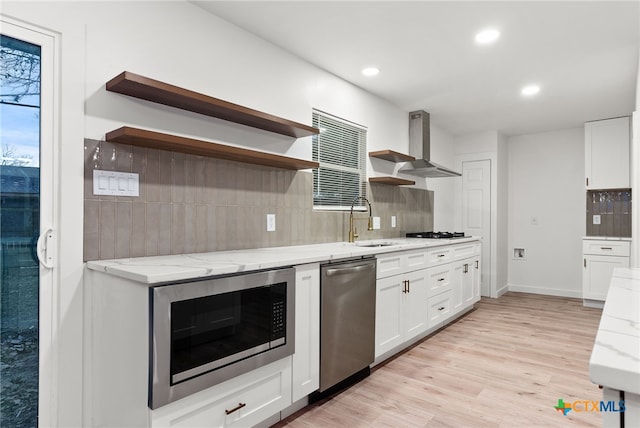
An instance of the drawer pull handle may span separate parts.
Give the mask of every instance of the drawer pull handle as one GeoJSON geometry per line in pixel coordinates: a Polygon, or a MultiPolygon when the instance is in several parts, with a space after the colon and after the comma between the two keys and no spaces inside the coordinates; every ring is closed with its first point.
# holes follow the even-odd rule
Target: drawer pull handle
{"type": "Polygon", "coordinates": [[[230,410],[225,410],[226,415],[232,414],[233,413],[237,411],[246,406],[246,403],[239,403],[236,407],[230,410]]]}
{"type": "Polygon", "coordinates": [[[438,258],[445,257],[445,254],[438,254],[437,256],[438,258]]]}
{"type": "Polygon", "coordinates": [[[445,307],[440,307],[439,306],[438,311],[441,311],[445,309],[445,307]]]}
{"type": "Polygon", "coordinates": [[[610,247],[600,247],[601,250],[611,250],[614,248],[610,247]]]}
{"type": "Polygon", "coordinates": [[[439,282],[443,281],[446,279],[444,278],[440,278],[436,280],[439,282]]]}

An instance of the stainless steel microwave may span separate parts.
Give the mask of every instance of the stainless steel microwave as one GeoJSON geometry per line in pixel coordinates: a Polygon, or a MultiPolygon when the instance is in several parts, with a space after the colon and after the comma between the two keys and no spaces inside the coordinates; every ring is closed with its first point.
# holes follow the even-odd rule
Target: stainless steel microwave
{"type": "Polygon", "coordinates": [[[295,269],[285,268],[174,284],[156,286],[150,290],[151,327],[150,341],[149,407],[154,409],[294,353],[295,269]]]}

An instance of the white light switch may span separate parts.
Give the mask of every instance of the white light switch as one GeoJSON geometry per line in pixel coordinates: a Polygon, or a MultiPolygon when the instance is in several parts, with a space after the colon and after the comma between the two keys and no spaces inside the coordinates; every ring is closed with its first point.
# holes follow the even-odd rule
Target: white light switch
{"type": "Polygon", "coordinates": [[[276,221],[275,214],[267,214],[266,218],[267,224],[267,231],[269,232],[276,231],[276,221]]]}
{"type": "Polygon", "coordinates": [[[93,195],[137,196],[139,196],[139,175],[136,173],[126,173],[113,171],[95,170],[93,172],[93,195]]]}

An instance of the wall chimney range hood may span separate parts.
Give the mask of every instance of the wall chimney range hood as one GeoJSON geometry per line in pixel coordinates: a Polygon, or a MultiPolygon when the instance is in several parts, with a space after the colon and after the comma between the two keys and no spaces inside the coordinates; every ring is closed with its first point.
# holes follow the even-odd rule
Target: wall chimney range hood
{"type": "Polygon", "coordinates": [[[409,114],[409,146],[411,154],[417,153],[416,160],[408,162],[398,170],[398,172],[423,177],[433,178],[442,177],[454,177],[461,176],[461,174],[430,161],[430,115],[425,111],[414,111],[409,114]]]}

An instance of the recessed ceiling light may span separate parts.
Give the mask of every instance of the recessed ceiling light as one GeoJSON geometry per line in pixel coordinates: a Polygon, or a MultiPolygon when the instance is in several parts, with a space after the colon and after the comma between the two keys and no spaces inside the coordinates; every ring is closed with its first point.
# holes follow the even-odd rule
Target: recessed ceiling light
{"type": "Polygon", "coordinates": [[[530,85],[523,87],[521,91],[521,94],[525,96],[531,96],[537,94],[540,90],[540,86],[538,85],[530,85]]]}
{"type": "Polygon", "coordinates": [[[489,44],[495,41],[499,38],[500,34],[498,30],[492,29],[486,29],[476,34],[475,39],[476,43],[481,44],[489,44]]]}
{"type": "Polygon", "coordinates": [[[367,67],[362,70],[362,74],[366,76],[375,76],[379,74],[379,69],[375,67],[367,67]]]}

